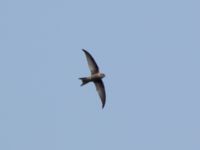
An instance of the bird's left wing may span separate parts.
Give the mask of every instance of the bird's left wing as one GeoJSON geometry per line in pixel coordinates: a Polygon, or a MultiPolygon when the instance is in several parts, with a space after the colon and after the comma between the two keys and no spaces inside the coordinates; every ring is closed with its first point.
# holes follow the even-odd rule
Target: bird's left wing
{"type": "Polygon", "coordinates": [[[91,74],[94,74],[99,72],[99,69],[94,59],[89,52],[88,52],[84,49],[82,49],[84,52],[86,56],[89,68],[90,68],[91,74]]]}
{"type": "Polygon", "coordinates": [[[101,99],[102,104],[102,108],[104,108],[106,101],[106,94],[104,85],[102,80],[100,79],[101,80],[94,81],[94,83],[96,87],[96,89],[101,99]]]}

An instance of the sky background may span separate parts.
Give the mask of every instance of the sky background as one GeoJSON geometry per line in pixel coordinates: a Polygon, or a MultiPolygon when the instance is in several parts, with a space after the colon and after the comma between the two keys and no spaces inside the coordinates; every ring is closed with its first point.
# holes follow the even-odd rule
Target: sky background
{"type": "Polygon", "coordinates": [[[22,0],[0,0],[0,7],[0,140],[0,150],[7,150],[124,150],[200,150],[200,144],[200,32],[200,2],[196,0],[169,0],[165,1],[153,0],[144,0],[140,1],[128,0],[119,1],[109,0],[96,1],[88,0],[83,1],[73,0],[36,0],[32,1],[22,0]],[[102,111],[100,100],[92,83],[80,88],[79,78],[90,74],[82,48],[87,49],[96,60],[102,72],[106,74],[104,81],[107,93],[107,103],[102,111]]]}

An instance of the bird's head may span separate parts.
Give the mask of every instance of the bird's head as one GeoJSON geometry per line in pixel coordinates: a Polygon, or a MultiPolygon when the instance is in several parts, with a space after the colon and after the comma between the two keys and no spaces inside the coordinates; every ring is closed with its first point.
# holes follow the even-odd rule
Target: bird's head
{"type": "Polygon", "coordinates": [[[105,77],[105,74],[104,73],[100,73],[100,77],[103,78],[105,77]]]}

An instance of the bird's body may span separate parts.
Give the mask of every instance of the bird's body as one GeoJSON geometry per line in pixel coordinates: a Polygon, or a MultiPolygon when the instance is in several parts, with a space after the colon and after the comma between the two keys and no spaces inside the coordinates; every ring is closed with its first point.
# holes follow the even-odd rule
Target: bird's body
{"type": "Polygon", "coordinates": [[[106,76],[102,73],[95,73],[97,74],[92,74],[92,75],[87,77],[79,78],[80,79],[83,81],[83,79],[85,84],[81,84],[84,85],[90,82],[94,82],[99,80],[105,77],[106,76]]]}
{"type": "Polygon", "coordinates": [[[101,99],[102,103],[102,108],[104,107],[106,100],[106,96],[105,89],[102,79],[102,78],[106,77],[104,76],[106,75],[100,72],[98,67],[94,59],[87,51],[83,49],[84,52],[86,56],[88,64],[89,67],[91,72],[91,76],[80,78],[78,79],[82,80],[82,82],[81,86],[82,86],[90,82],[94,82],[94,83],[96,87],[96,89],[101,99]]]}
{"type": "Polygon", "coordinates": [[[90,79],[88,80],[95,81],[101,79],[106,76],[102,73],[95,73],[97,74],[93,74],[87,78],[90,79]]]}

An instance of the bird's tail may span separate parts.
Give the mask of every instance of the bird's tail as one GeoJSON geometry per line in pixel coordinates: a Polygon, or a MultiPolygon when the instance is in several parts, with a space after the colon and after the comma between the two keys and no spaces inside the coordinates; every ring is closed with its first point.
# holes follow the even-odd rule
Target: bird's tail
{"type": "Polygon", "coordinates": [[[81,77],[83,78],[79,78],[82,82],[81,86],[82,86],[88,83],[90,81],[85,77],[81,77]]]}

